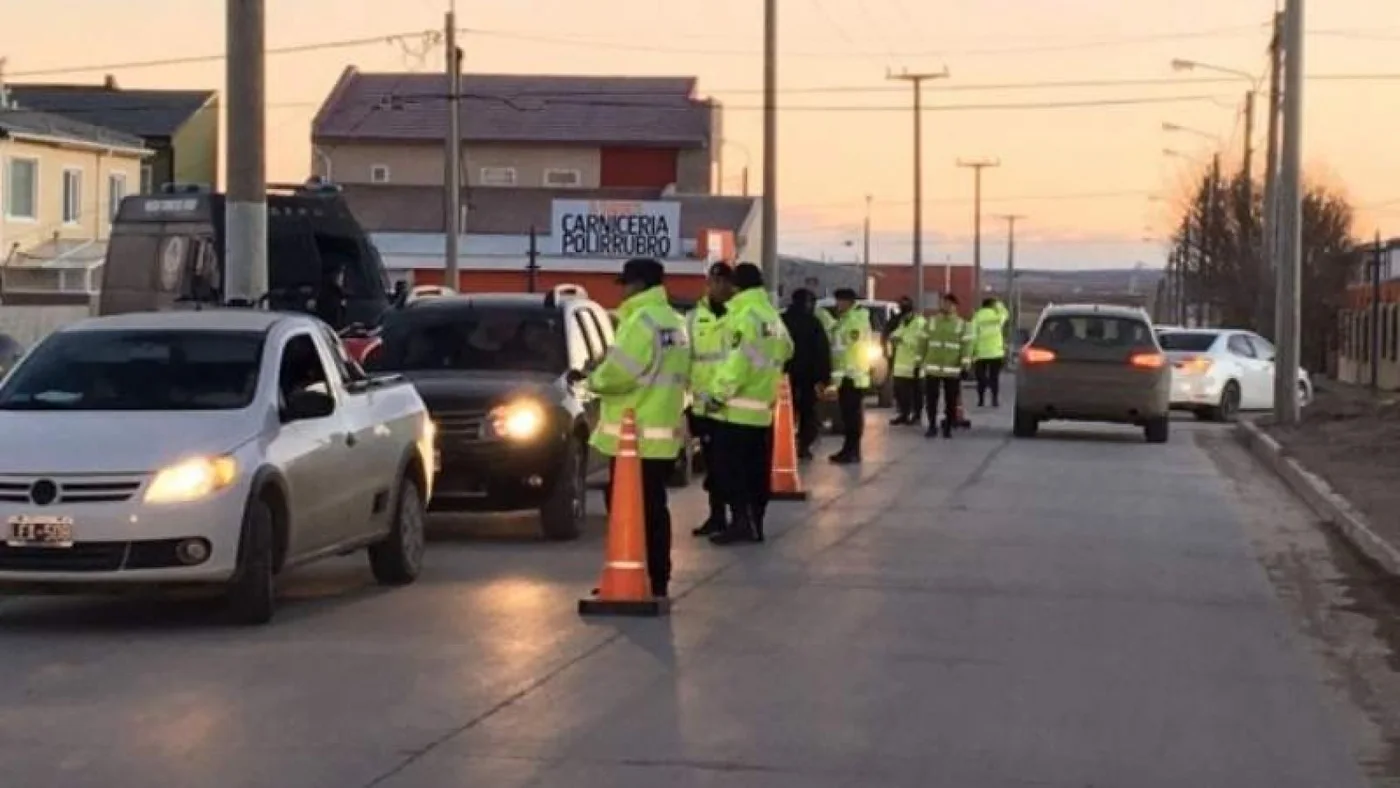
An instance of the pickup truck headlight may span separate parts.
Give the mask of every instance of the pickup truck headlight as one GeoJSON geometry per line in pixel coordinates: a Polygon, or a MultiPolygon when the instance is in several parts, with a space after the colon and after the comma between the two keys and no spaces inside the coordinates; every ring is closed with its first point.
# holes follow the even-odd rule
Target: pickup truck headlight
{"type": "Polygon", "coordinates": [[[195,457],[165,468],[156,473],[145,494],[145,501],[149,503],[176,503],[197,501],[231,485],[236,478],[238,470],[236,461],[230,456],[215,457],[195,457]]]}
{"type": "Polygon", "coordinates": [[[486,424],[489,437],[518,441],[528,441],[540,435],[544,428],[546,420],[545,410],[539,403],[532,400],[519,400],[495,407],[489,412],[486,424]]]}

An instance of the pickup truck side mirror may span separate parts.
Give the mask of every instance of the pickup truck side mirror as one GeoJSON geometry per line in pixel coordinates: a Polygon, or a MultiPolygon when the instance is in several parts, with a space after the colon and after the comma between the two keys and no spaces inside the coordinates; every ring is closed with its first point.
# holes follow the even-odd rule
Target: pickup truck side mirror
{"type": "Polygon", "coordinates": [[[308,390],[299,390],[290,395],[281,415],[283,423],[288,423],[296,421],[320,419],[330,416],[334,412],[335,404],[334,398],[323,392],[308,390]]]}

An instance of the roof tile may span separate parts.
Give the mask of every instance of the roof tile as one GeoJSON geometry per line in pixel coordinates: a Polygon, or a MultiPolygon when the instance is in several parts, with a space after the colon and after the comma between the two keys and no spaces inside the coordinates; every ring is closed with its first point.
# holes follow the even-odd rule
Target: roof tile
{"type": "MultiPolygon", "coordinates": [[[[474,142],[591,143],[703,147],[710,141],[712,103],[694,98],[696,79],[687,77],[582,76],[479,74],[463,76],[461,112],[463,140],[474,142]]],[[[317,140],[352,139],[399,141],[439,141],[445,138],[448,87],[446,75],[417,73],[366,73],[349,71],[318,113],[312,134],[317,140]]]]}
{"type": "Polygon", "coordinates": [[[131,90],[110,88],[102,85],[10,84],[7,89],[18,107],[56,114],[140,137],[171,137],[198,111],[216,97],[217,92],[208,90],[131,90]]]}

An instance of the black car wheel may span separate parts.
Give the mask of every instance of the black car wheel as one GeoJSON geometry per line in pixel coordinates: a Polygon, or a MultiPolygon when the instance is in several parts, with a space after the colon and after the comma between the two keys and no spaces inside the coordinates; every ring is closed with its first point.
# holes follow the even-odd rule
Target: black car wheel
{"type": "Polygon", "coordinates": [[[1234,381],[1230,381],[1224,386],[1219,404],[1207,410],[1209,420],[1220,422],[1231,422],[1235,420],[1238,414],[1241,400],[1241,392],[1238,384],[1234,381]]]}
{"type": "Polygon", "coordinates": [[[1013,436],[1019,438],[1031,438],[1035,437],[1038,431],[1039,421],[1033,414],[1023,410],[1018,409],[1014,411],[1013,420],[1013,436]]]}
{"type": "Polygon", "coordinates": [[[587,487],[588,453],[586,445],[577,440],[569,440],[559,476],[549,497],[540,508],[541,527],[546,538],[555,541],[567,541],[579,538],[587,513],[587,487]]]}
{"type": "Polygon", "coordinates": [[[426,541],[426,513],[422,494],[413,478],[406,476],[400,482],[392,530],[384,540],[369,547],[368,552],[372,572],[377,582],[383,585],[407,585],[416,580],[421,570],[426,541]]]}
{"type": "Polygon", "coordinates": [[[1161,417],[1148,420],[1144,426],[1145,441],[1149,443],[1158,444],[1164,444],[1168,442],[1170,430],[1170,419],[1167,417],[1161,417]]]}
{"type": "Polygon", "coordinates": [[[274,515],[267,501],[258,496],[251,501],[245,510],[236,575],[226,589],[226,601],[229,615],[234,623],[249,626],[265,625],[272,620],[275,608],[274,515]]]}

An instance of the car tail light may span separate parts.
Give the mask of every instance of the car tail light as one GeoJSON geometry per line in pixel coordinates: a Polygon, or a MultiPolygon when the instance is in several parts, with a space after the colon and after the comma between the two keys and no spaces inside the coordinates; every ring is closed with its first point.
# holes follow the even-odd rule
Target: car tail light
{"type": "Polygon", "coordinates": [[[1166,359],[1164,355],[1160,353],[1151,352],[1147,353],[1137,353],[1131,356],[1130,360],[1130,364],[1135,367],[1145,369],[1159,369],[1166,365],[1166,359]]]}
{"type": "Polygon", "coordinates": [[[1056,354],[1052,351],[1042,348],[1032,346],[1028,346],[1022,352],[1022,362],[1029,365],[1053,362],[1056,358],[1056,354]]]}
{"type": "Polygon", "coordinates": [[[1208,372],[1213,365],[1213,360],[1206,356],[1194,356],[1183,360],[1177,367],[1184,372],[1190,374],[1204,374],[1208,372]]]}

